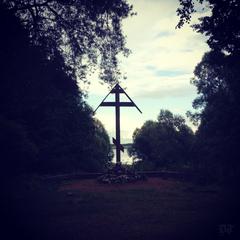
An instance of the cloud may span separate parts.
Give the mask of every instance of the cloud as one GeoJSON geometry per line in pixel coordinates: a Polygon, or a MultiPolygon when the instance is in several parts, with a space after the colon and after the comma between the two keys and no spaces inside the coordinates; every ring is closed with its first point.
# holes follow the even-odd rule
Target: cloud
{"type": "Polygon", "coordinates": [[[159,99],[166,98],[177,98],[184,97],[187,95],[191,95],[195,89],[192,85],[188,84],[189,78],[190,80],[191,75],[185,74],[187,75],[183,75],[180,77],[174,77],[162,78],[162,77],[154,84],[149,84],[145,83],[141,85],[136,94],[136,96],[138,96],[146,98],[155,98],[159,99]]]}
{"type": "MultiPolygon", "coordinates": [[[[125,73],[128,79],[123,82],[123,87],[134,88],[134,94],[138,94],[137,89],[142,90],[140,85],[150,85],[154,84],[157,87],[162,87],[162,85],[157,83],[164,80],[163,76],[168,78],[169,86],[169,93],[171,89],[175,95],[176,89],[176,76],[188,75],[192,74],[195,66],[200,61],[203,54],[208,49],[203,37],[195,32],[187,25],[180,30],[175,28],[179,19],[176,15],[176,11],[178,4],[178,0],[172,0],[168,1],[162,0],[142,0],[134,1],[130,1],[139,15],[125,20],[123,26],[124,32],[127,36],[127,44],[133,53],[127,58],[120,58],[122,72],[125,73]]],[[[92,94],[99,95],[105,90],[106,91],[108,87],[100,85],[96,74],[91,77],[92,84],[89,89],[92,94]]],[[[189,85],[190,77],[185,82],[186,89],[189,89],[189,85]]],[[[183,91],[184,84],[180,86],[179,91],[183,91]]],[[[197,18],[202,15],[198,14],[193,19],[197,18]]],[[[195,89],[191,88],[192,92],[195,89]]]]}
{"type": "Polygon", "coordinates": [[[154,66],[150,65],[147,65],[146,68],[147,69],[153,72],[153,74],[159,77],[164,76],[170,77],[179,76],[186,74],[188,72],[181,70],[175,69],[169,70],[171,69],[167,70],[159,69],[154,66]]]}
{"type": "Polygon", "coordinates": [[[167,37],[172,35],[175,33],[168,31],[163,31],[159,32],[158,34],[156,34],[155,38],[157,39],[167,37]]]}
{"type": "MultiPolygon", "coordinates": [[[[203,55],[208,49],[205,38],[200,34],[194,32],[190,26],[186,25],[180,29],[175,28],[179,20],[175,13],[178,6],[178,0],[142,0],[134,1],[128,1],[133,4],[134,9],[139,14],[123,21],[123,27],[124,33],[127,37],[127,46],[132,50],[132,54],[128,58],[120,57],[120,66],[123,73],[127,74],[127,80],[121,82],[122,87],[127,88],[127,93],[131,96],[133,100],[137,99],[137,103],[142,103],[147,102],[148,106],[143,110],[148,113],[142,117],[136,115],[132,115],[126,119],[124,114],[121,127],[123,132],[122,137],[127,139],[131,138],[133,130],[138,127],[147,119],[155,119],[158,112],[161,107],[168,107],[180,114],[184,113],[191,107],[191,103],[196,96],[196,88],[190,84],[190,80],[193,76],[193,72],[196,65],[200,62],[203,55]],[[166,103],[171,102],[171,104],[166,103]]],[[[95,100],[99,98],[99,103],[109,90],[107,86],[99,84],[97,72],[90,77],[91,83],[89,90],[89,103],[97,105],[95,100]]],[[[112,108],[108,113],[102,110],[96,115],[105,125],[109,133],[113,136],[115,128],[114,125],[114,112],[112,108]]],[[[203,12],[193,15],[193,23],[197,22],[197,18],[209,12],[203,12]]]]}

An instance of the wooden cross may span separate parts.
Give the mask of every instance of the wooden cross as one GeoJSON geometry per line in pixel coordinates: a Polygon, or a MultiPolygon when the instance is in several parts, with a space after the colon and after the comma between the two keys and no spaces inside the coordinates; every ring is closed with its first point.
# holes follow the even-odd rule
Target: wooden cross
{"type": "Polygon", "coordinates": [[[141,111],[133,101],[128,95],[120,86],[119,84],[116,84],[113,88],[108,94],[102,101],[99,106],[98,106],[94,112],[98,111],[97,110],[100,106],[107,107],[115,107],[116,125],[116,138],[117,139],[113,138],[113,143],[116,147],[116,165],[121,165],[121,155],[120,151],[124,152],[124,148],[122,144],[121,146],[120,139],[120,107],[136,107],[140,113],[142,113],[141,111]],[[110,94],[115,94],[115,102],[104,102],[104,101],[109,95],[110,94]],[[126,96],[130,101],[131,102],[120,102],[120,94],[125,94],[126,96]]]}

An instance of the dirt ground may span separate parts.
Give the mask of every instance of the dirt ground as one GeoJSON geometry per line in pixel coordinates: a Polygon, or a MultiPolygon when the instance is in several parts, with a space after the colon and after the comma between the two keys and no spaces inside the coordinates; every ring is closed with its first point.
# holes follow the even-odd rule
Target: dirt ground
{"type": "Polygon", "coordinates": [[[238,214],[237,209],[238,203],[234,194],[228,189],[221,189],[218,185],[206,186],[201,186],[188,182],[179,181],[172,179],[150,178],[146,181],[124,184],[99,184],[96,179],[80,180],[75,179],[56,181],[44,181],[37,179],[30,178],[23,181],[15,181],[4,195],[6,208],[2,204],[6,226],[3,228],[8,236],[5,240],[9,239],[54,240],[138,240],[184,240],[189,239],[220,240],[239,239],[238,214]]]}
{"type": "Polygon", "coordinates": [[[158,190],[164,190],[174,188],[178,186],[179,184],[178,182],[171,180],[166,180],[159,178],[149,178],[148,180],[144,181],[139,181],[134,183],[120,184],[106,184],[98,183],[96,180],[92,179],[82,180],[76,180],[69,183],[65,183],[59,187],[59,191],[76,190],[78,190],[88,192],[106,192],[110,191],[129,190],[134,189],[143,190],[147,190],[151,189],[158,190]]]}

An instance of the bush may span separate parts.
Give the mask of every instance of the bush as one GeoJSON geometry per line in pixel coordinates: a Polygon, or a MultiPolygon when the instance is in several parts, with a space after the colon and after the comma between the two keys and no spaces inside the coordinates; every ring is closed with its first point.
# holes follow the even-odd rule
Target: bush
{"type": "Polygon", "coordinates": [[[24,127],[12,121],[7,120],[0,116],[0,151],[1,157],[2,173],[8,174],[15,174],[19,172],[31,171],[36,163],[37,159],[38,150],[35,144],[28,138],[27,133],[24,127]]]}

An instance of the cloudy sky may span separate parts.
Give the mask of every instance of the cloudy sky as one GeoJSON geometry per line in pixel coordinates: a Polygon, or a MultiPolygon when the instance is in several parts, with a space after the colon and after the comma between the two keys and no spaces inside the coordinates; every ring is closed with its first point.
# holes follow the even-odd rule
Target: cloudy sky
{"type": "MultiPolygon", "coordinates": [[[[176,10],[178,6],[178,0],[128,0],[133,5],[137,15],[123,21],[123,27],[124,33],[127,37],[127,47],[131,49],[132,53],[128,58],[121,58],[121,69],[123,73],[126,73],[127,79],[122,81],[121,85],[135,102],[144,114],[140,114],[135,108],[121,108],[121,140],[126,143],[132,141],[132,134],[136,127],[141,127],[144,122],[149,119],[156,120],[158,114],[161,109],[168,109],[174,113],[185,115],[186,111],[192,109],[192,101],[197,95],[195,87],[190,84],[190,80],[193,75],[194,68],[208,48],[203,37],[195,32],[187,25],[180,29],[174,29],[179,19],[176,15],[176,10]]],[[[87,102],[95,109],[109,91],[108,86],[102,86],[96,76],[91,81],[87,102]]],[[[111,137],[115,137],[115,113],[114,108],[102,107],[97,110],[96,116],[104,125],[111,137]]],[[[193,21],[198,18],[201,14],[195,14],[193,21]]]]}

